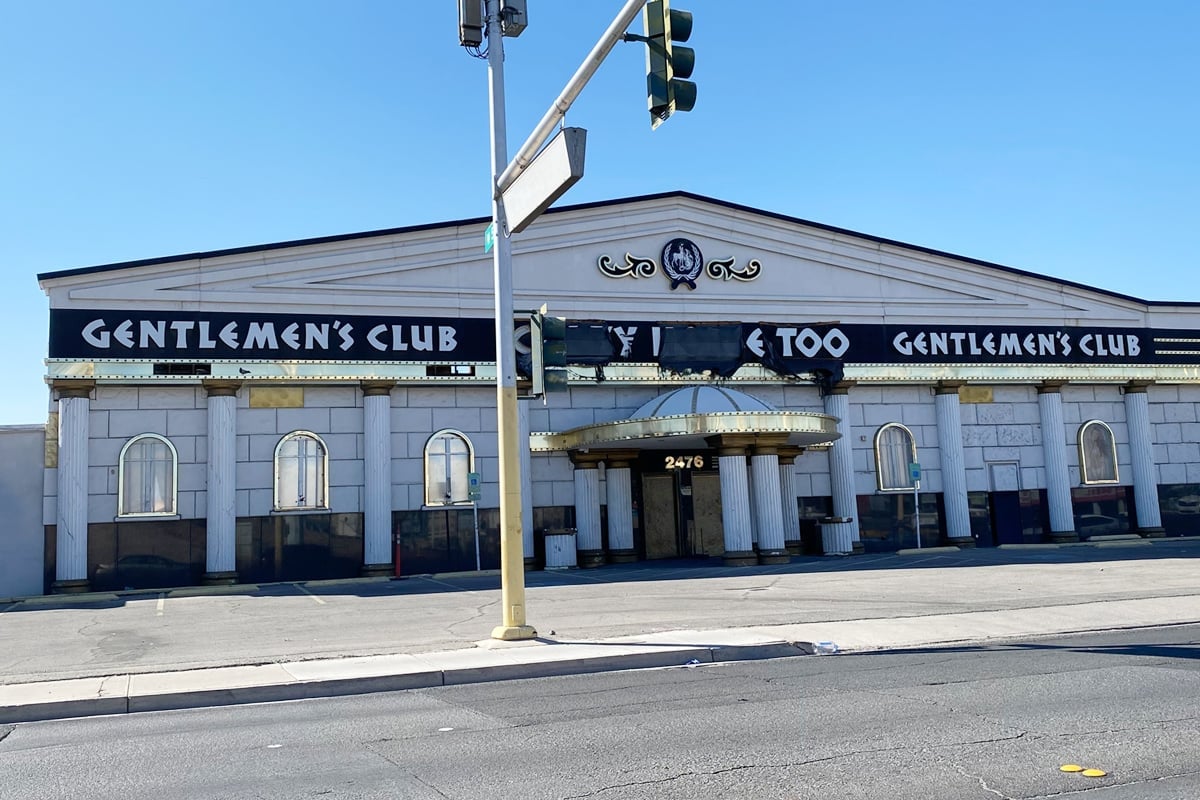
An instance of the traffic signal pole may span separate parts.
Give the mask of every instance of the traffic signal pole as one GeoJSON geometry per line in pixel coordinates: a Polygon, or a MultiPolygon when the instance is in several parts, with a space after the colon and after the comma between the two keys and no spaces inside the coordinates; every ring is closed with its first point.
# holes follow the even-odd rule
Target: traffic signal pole
{"type": "MultiPolygon", "coordinates": [[[[623,40],[625,31],[642,10],[647,0],[627,0],[625,5],[598,41],[512,160],[496,180],[500,191],[507,189],[532,161],[542,146],[553,132],[582,90],[616,44],[623,40]]],[[[488,0],[489,16],[492,1],[488,0]]],[[[489,63],[492,56],[489,49],[489,63]]]]}
{"type": "Polygon", "coordinates": [[[495,234],[493,254],[497,381],[498,458],[500,514],[502,624],[492,630],[492,639],[521,640],[537,637],[537,631],[526,622],[521,482],[518,431],[518,410],[513,304],[511,240],[506,229],[502,199],[497,178],[508,163],[507,152],[503,64],[504,58],[501,25],[501,0],[486,0],[486,19],[489,77],[489,108],[491,135],[492,222],[495,234]]]}
{"type": "MultiPolygon", "coordinates": [[[[625,31],[646,5],[646,0],[628,0],[510,163],[507,154],[504,83],[503,0],[485,0],[483,8],[489,73],[489,103],[491,134],[491,178],[496,356],[502,611],[502,624],[493,629],[492,638],[504,640],[531,639],[538,634],[526,621],[522,508],[531,498],[522,497],[520,448],[529,445],[518,441],[519,413],[517,390],[513,303],[511,236],[505,219],[504,194],[531,165],[576,98],[616,44],[626,38],[625,31]]],[[[459,0],[460,42],[465,46],[479,46],[478,0],[459,0]]],[[[669,0],[660,0],[663,15],[669,14],[669,0]]]]}
{"type": "Polygon", "coordinates": [[[644,5],[645,0],[629,0],[510,164],[507,155],[504,78],[504,55],[501,22],[502,0],[485,0],[485,18],[489,73],[489,103],[491,134],[492,221],[495,234],[493,259],[496,332],[498,459],[500,506],[501,583],[502,624],[493,629],[491,637],[502,640],[522,640],[537,637],[536,630],[526,622],[522,504],[532,500],[521,496],[518,408],[513,317],[512,255],[511,241],[505,221],[502,192],[525,170],[600,64],[644,5]]]}

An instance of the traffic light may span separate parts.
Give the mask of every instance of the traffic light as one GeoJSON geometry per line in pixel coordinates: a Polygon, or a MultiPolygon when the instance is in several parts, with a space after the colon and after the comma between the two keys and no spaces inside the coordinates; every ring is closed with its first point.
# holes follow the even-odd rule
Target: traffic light
{"type": "Polygon", "coordinates": [[[643,17],[647,54],[647,81],[648,103],[652,129],[656,128],[675,111],[689,111],[693,109],[697,94],[696,84],[688,79],[694,70],[695,54],[694,49],[674,44],[689,40],[692,30],[693,18],[690,12],[670,8],[670,0],[651,0],[644,8],[643,17]]]}
{"type": "Polygon", "coordinates": [[[568,388],[567,351],[566,346],[566,320],[560,317],[548,316],[544,305],[539,311],[523,312],[516,324],[518,391],[520,397],[529,398],[543,397],[546,393],[564,391],[568,388]]]}
{"type": "Polygon", "coordinates": [[[480,0],[458,0],[460,44],[465,47],[480,47],[484,39],[484,21],[483,6],[480,0]]]}
{"type": "Polygon", "coordinates": [[[533,316],[534,328],[534,394],[539,394],[566,391],[568,387],[567,352],[566,341],[566,322],[565,318],[546,315],[544,307],[533,316]],[[539,392],[538,387],[539,375],[541,384],[539,392]]]}

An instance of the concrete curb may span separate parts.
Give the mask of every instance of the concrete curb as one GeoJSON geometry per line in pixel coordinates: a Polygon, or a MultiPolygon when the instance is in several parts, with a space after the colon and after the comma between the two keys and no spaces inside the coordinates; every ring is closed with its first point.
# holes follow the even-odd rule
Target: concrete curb
{"type": "MultiPolygon", "coordinates": [[[[76,679],[31,684],[0,686],[0,723],[6,724],[94,716],[309,699],[521,679],[573,675],[613,671],[693,666],[703,664],[799,656],[813,653],[812,643],[775,641],[756,644],[684,646],[625,645],[619,653],[529,661],[487,658],[488,650],[394,658],[413,662],[436,661],[440,655],[492,662],[473,666],[466,664],[444,669],[413,668],[392,673],[346,677],[318,677],[326,663],[308,662],[76,679]]],[[[348,663],[389,657],[339,659],[338,671],[345,671],[348,663]]],[[[607,646],[595,643],[591,649],[607,646]]]]}
{"type": "Polygon", "coordinates": [[[997,549],[1006,550],[1024,550],[1053,549],[1073,547],[1110,547],[1150,545],[1159,546],[1168,546],[1174,543],[1195,541],[1200,540],[1200,536],[1169,537],[1157,538],[1144,538],[1137,534],[1115,534],[1089,537],[1088,540],[1077,542],[1051,543],[1033,543],[1003,544],[997,545],[997,549]]]}
{"type": "Polygon", "coordinates": [[[506,680],[792,657],[829,651],[815,644],[829,642],[834,653],[862,653],[931,647],[986,646],[1041,637],[1200,623],[1200,594],[995,610],[706,630],[678,630],[603,640],[567,641],[544,639],[516,642],[486,640],[473,649],[427,653],[349,657],[0,685],[0,724],[67,718],[329,697],[506,680]]]}

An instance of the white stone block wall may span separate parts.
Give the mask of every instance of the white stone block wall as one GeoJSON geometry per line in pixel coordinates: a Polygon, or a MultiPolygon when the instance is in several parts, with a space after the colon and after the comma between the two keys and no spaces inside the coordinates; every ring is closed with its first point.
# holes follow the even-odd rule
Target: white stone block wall
{"type": "Polygon", "coordinates": [[[534,453],[531,459],[531,474],[534,507],[544,507],[558,505],[574,505],[574,487],[572,466],[569,457],[563,453],[534,453]],[[556,498],[568,497],[570,502],[557,502],[556,498]]]}
{"type": "Polygon", "coordinates": [[[784,385],[758,384],[760,385],[749,385],[738,389],[780,410],[785,410],[785,400],[784,385]]]}
{"type": "Polygon", "coordinates": [[[832,485],[832,478],[828,466],[828,452],[823,454],[826,460],[826,469],[811,476],[812,485],[811,492],[804,496],[819,497],[831,497],[833,492],[832,485]]]}
{"type": "MultiPolygon", "coordinates": [[[[614,403],[612,421],[632,418],[635,411],[647,402],[668,390],[667,387],[652,387],[620,386],[614,388],[614,403]]],[[[532,428],[532,430],[547,430],[544,428],[532,428]]]]}
{"type": "Polygon", "coordinates": [[[1044,460],[1041,448],[1041,431],[1036,387],[1030,385],[992,386],[992,403],[961,403],[960,408],[968,492],[991,491],[989,462],[1016,461],[1021,471],[1021,488],[1036,488],[1044,485],[1044,460]]]}
{"type": "MultiPolygon", "coordinates": [[[[168,437],[178,453],[178,508],[184,519],[204,516],[207,400],[202,386],[97,386],[89,413],[89,523],[111,522],[117,513],[118,455],[130,437],[151,432],[168,437]]],[[[251,409],[248,387],[239,392],[237,418],[238,516],[267,515],[273,507],[274,449],[284,434],[303,429],[320,435],[329,449],[330,502],[335,513],[363,511],[364,451],[361,393],[357,386],[304,386],[305,408],[251,409]]],[[[483,481],[482,508],[498,506],[495,400],[494,386],[396,388],[392,394],[392,506],[399,510],[420,510],[424,501],[424,446],[434,431],[449,427],[469,436],[483,481]]],[[[968,491],[989,491],[988,462],[1017,461],[1024,489],[1045,488],[1036,387],[1032,385],[996,385],[991,403],[963,403],[960,408],[968,491]]],[[[941,491],[934,397],[927,386],[859,386],[851,390],[849,429],[858,494],[876,492],[873,440],[878,427],[889,422],[903,422],[915,435],[926,491],[941,491]]],[[[1200,386],[1153,385],[1147,390],[1157,472],[1163,484],[1200,483],[1200,386]]],[[[612,386],[581,388],[530,406],[530,430],[546,431],[629,418],[638,407],[672,386],[612,386]]],[[[1104,420],[1116,435],[1121,484],[1132,484],[1132,469],[1122,393],[1119,385],[1065,385],[1062,389],[1065,426],[1059,437],[1067,456],[1072,487],[1080,485],[1076,443],[1079,424],[1090,419],[1104,420]]],[[[574,505],[573,471],[566,454],[535,454],[531,462],[534,506],[574,505]]],[[[744,390],[784,410],[822,411],[819,389],[809,385],[749,386],[744,390]]],[[[824,496],[830,493],[828,454],[817,450],[798,456],[795,467],[798,496],[824,496]]],[[[50,525],[56,520],[56,471],[49,467],[44,471],[43,520],[50,525]]]]}
{"type": "Polygon", "coordinates": [[[280,440],[289,433],[302,430],[316,434],[325,444],[328,456],[328,503],[334,513],[361,513],[363,509],[363,482],[362,397],[356,385],[304,385],[303,389],[304,403],[303,408],[253,408],[249,407],[250,387],[244,387],[239,391],[236,424],[237,483],[236,512],[238,516],[268,516],[274,508],[274,454],[280,440]]]}
{"type": "MultiPolygon", "coordinates": [[[[610,413],[615,413],[618,407],[617,397],[618,389],[611,385],[600,384],[589,388],[585,391],[571,392],[576,403],[583,403],[595,410],[604,414],[606,419],[610,413]]],[[[618,419],[621,417],[613,416],[612,419],[618,419]]]]}
{"type": "Polygon", "coordinates": [[[89,490],[88,523],[111,523],[116,519],[119,505],[118,464],[121,450],[131,438],[144,433],[154,433],[168,438],[177,452],[177,510],[184,519],[203,516],[203,499],[206,486],[205,459],[206,422],[202,390],[195,386],[177,385],[123,387],[100,384],[94,390],[89,412],[88,475],[89,490]]]}
{"type": "MultiPolygon", "coordinates": [[[[562,431],[596,423],[610,421],[606,418],[597,419],[596,410],[587,406],[579,408],[573,408],[551,409],[549,419],[550,429],[556,431],[562,431]]],[[[576,397],[583,393],[575,392],[576,397]]]]}
{"type": "Polygon", "coordinates": [[[57,468],[48,467],[43,470],[42,519],[42,525],[55,525],[57,521],[57,495],[58,473],[57,468]]]}
{"type": "MultiPolygon", "coordinates": [[[[814,411],[821,413],[823,406],[821,402],[820,389],[814,384],[784,384],[778,388],[778,394],[774,395],[775,399],[771,401],[778,409],[792,411],[814,411]]],[[[750,387],[748,393],[758,396],[756,387],[750,387]]]]}
{"type": "Polygon", "coordinates": [[[937,436],[935,399],[928,386],[856,386],[850,390],[850,434],[855,477],[855,491],[857,495],[873,494],[878,490],[874,454],[874,439],[879,428],[889,423],[902,423],[913,433],[917,451],[917,461],[922,464],[922,491],[941,491],[940,459],[937,436]]]}
{"type": "Polygon", "coordinates": [[[1066,455],[1070,485],[1076,487],[1081,485],[1081,468],[1078,452],[1078,432],[1083,423],[1092,420],[1104,421],[1112,430],[1117,446],[1119,485],[1132,486],[1133,477],[1123,397],[1120,385],[1081,385],[1067,384],[1062,387],[1063,415],[1066,438],[1066,455]]]}
{"type": "Polygon", "coordinates": [[[570,484],[563,481],[556,481],[552,484],[551,491],[551,501],[546,505],[555,506],[575,506],[575,488],[573,480],[570,484]]]}
{"type": "Polygon", "coordinates": [[[810,497],[831,496],[832,490],[829,453],[824,450],[814,450],[803,453],[796,458],[794,467],[797,497],[810,497]]]}
{"type": "Polygon", "coordinates": [[[445,386],[441,387],[414,387],[392,390],[391,430],[393,487],[392,492],[393,510],[420,510],[424,505],[424,450],[431,436],[437,431],[451,429],[462,433],[470,442],[474,456],[474,467],[481,477],[481,508],[499,507],[499,476],[496,407],[496,389],[492,386],[464,387],[445,386]]]}
{"type": "Polygon", "coordinates": [[[1154,437],[1154,457],[1161,484],[1200,483],[1200,387],[1180,385],[1153,385],[1148,388],[1148,408],[1154,437]]]}

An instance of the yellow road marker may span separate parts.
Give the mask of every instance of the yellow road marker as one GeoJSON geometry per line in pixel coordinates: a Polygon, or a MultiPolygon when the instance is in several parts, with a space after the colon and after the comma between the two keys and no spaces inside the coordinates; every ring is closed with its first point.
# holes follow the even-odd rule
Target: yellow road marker
{"type": "Polygon", "coordinates": [[[1082,771],[1082,775],[1090,777],[1104,777],[1107,773],[1102,770],[1094,768],[1090,768],[1082,771]]]}
{"type": "Polygon", "coordinates": [[[1060,767],[1060,771],[1071,773],[1081,772],[1085,769],[1082,766],[1073,764],[1068,764],[1060,767]]]}

